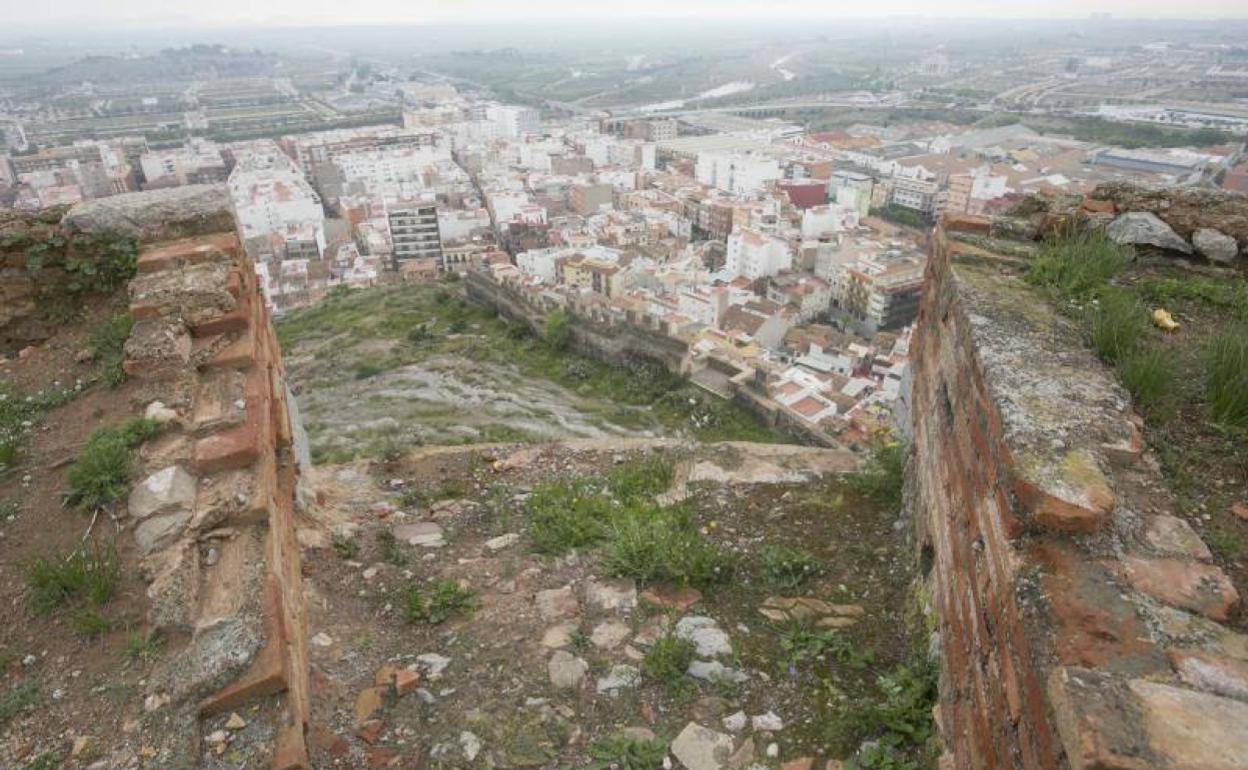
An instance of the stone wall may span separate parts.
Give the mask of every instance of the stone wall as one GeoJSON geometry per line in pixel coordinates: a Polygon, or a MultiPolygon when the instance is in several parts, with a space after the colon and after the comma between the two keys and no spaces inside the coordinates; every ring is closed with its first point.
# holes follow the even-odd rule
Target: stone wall
{"type": "Polygon", "coordinates": [[[508,286],[498,283],[477,272],[469,272],[465,277],[468,295],[475,301],[492,307],[508,319],[525,324],[537,335],[542,335],[546,316],[555,309],[565,309],[576,318],[572,328],[572,348],[588,356],[614,364],[625,365],[630,359],[639,357],[658,362],[676,375],[688,374],[688,344],[657,329],[651,329],[592,307],[578,308],[552,302],[542,303],[508,286]]]}
{"type": "MultiPolygon", "coordinates": [[[[1194,531],[1176,515],[1157,466],[1143,446],[1138,418],[1114,375],[1086,350],[1078,331],[1016,277],[1006,274],[977,248],[948,239],[940,227],[935,234],[914,346],[913,456],[908,470],[920,557],[940,642],[942,666],[938,723],[948,750],[943,767],[1108,770],[1248,768],[1248,638],[1221,625],[1237,610],[1240,598],[1194,531]]],[[[986,232],[984,221],[948,222],[946,228],[986,232]]]]}
{"type": "Polygon", "coordinates": [[[130,494],[128,526],[148,581],[148,621],[173,642],[165,660],[148,682],[145,742],[158,750],[152,762],[167,768],[200,767],[203,718],[257,704],[248,719],[268,721],[273,734],[272,768],[287,770],[309,767],[305,737],[309,716],[309,687],[299,548],[295,537],[295,498],[299,472],[295,445],[299,427],[293,420],[279,347],[258,287],[253,265],[239,247],[226,200],[208,190],[173,191],[177,212],[140,195],[106,199],[111,214],[99,214],[98,203],[69,212],[64,226],[81,230],[126,228],[145,240],[129,290],[134,327],[126,346],[125,370],[136,381],[149,416],[165,424],[162,434],[142,449],[143,478],[130,494]]]}

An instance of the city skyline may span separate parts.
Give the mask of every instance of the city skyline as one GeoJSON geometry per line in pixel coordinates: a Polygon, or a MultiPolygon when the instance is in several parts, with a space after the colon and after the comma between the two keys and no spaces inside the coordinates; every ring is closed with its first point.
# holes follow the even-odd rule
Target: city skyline
{"type": "Polygon", "coordinates": [[[405,4],[389,0],[367,0],[347,6],[335,3],[280,0],[259,5],[241,0],[226,0],[211,4],[149,0],[130,0],[101,4],[87,0],[65,0],[49,5],[21,3],[5,0],[2,13],[12,26],[38,27],[73,21],[81,25],[88,22],[114,28],[258,25],[272,26],[305,25],[317,26],[387,24],[484,24],[508,21],[591,21],[625,19],[699,19],[721,21],[774,20],[780,18],[831,21],[886,20],[890,18],[977,19],[1027,20],[1083,19],[1105,13],[1117,19],[1219,19],[1248,17],[1248,6],[1228,0],[1200,0],[1183,4],[1162,0],[1148,2],[1059,0],[1044,4],[1003,4],[981,0],[959,0],[934,5],[914,0],[885,0],[866,7],[845,2],[825,3],[796,0],[768,4],[682,0],[673,3],[642,0],[624,8],[574,4],[564,0],[538,0],[520,7],[497,0],[474,0],[405,4]]]}

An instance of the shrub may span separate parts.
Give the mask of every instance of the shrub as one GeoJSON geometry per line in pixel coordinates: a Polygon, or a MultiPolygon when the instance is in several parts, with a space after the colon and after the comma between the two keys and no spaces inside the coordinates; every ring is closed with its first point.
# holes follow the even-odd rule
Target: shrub
{"type": "Polygon", "coordinates": [[[588,770],[660,770],[667,755],[667,744],[661,740],[646,741],[624,733],[618,733],[599,740],[592,745],[589,751],[591,762],[588,770]]]}
{"type": "Polygon", "coordinates": [[[795,589],[808,580],[821,574],[823,570],[823,564],[811,554],[802,550],[783,546],[769,545],[762,550],[761,561],[763,577],[768,584],[783,589],[795,589]]]}
{"type": "Polygon", "coordinates": [[[72,601],[85,600],[96,605],[104,605],[113,598],[121,581],[121,570],[117,550],[111,546],[104,548],[94,544],[83,546],[65,555],[55,554],[36,557],[26,568],[26,583],[31,592],[31,608],[37,614],[45,614],[72,601]]]}
{"type": "Polygon", "coordinates": [[[669,635],[657,640],[646,653],[641,662],[640,669],[643,676],[650,680],[660,684],[670,690],[678,689],[686,683],[685,676],[688,668],[695,656],[696,645],[688,640],[669,635]]]}
{"type": "Polygon", "coordinates": [[[355,379],[359,380],[368,379],[382,373],[385,370],[382,366],[374,362],[362,362],[355,367],[354,374],[355,379]]]}
{"type": "Polygon", "coordinates": [[[859,470],[845,476],[845,482],[850,488],[873,502],[895,509],[900,508],[902,500],[906,451],[905,445],[896,441],[883,441],[876,444],[867,460],[859,470]]]}
{"type": "Polygon", "coordinates": [[[1132,353],[1138,345],[1145,328],[1145,309],[1132,294],[1120,290],[1102,293],[1095,308],[1090,313],[1090,336],[1093,348],[1101,359],[1107,362],[1116,363],[1132,353]]]}
{"type": "Polygon", "coordinates": [[[568,313],[562,310],[554,310],[547,316],[544,323],[543,336],[544,342],[552,351],[564,351],[569,347],[572,338],[571,319],[568,313]]]}
{"type": "Polygon", "coordinates": [[[1033,259],[1027,274],[1028,281],[1067,297],[1076,298],[1087,297],[1102,287],[1131,261],[1131,250],[1115,243],[1101,232],[1086,232],[1070,236],[1046,241],[1033,259]]]}
{"type": "Polygon", "coordinates": [[[68,474],[69,490],[66,500],[89,510],[106,506],[126,497],[134,469],[133,452],[138,445],[159,433],[159,424],[153,420],[135,419],[122,425],[100,428],[93,432],[68,474]]]}
{"type": "Polygon", "coordinates": [[[1119,368],[1120,376],[1124,385],[1131,393],[1139,410],[1146,415],[1156,415],[1165,410],[1169,403],[1173,387],[1174,371],[1172,363],[1163,352],[1154,348],[1135,351],[1120,361],[1119,368]]]}
{"type": "Polygon", "coordinates": [[[456,612],[469,613],[477,607],[477,599],[471,591],[464,588],[456,581],[447,579],[438,581],[427,587],[411,585],[404,590],[401,599],[401,607],[405,620],[410,624],[422,623],[435,625],[443,622],[456,612]]]}
{"type": "Polygon", "coordinates": [[[1213,417],[1218,422],[1238,427],[1248,426],[1248,328],[1237,328],[1217,334],[1209,345],[1207,356],[1208,378],[1207,394],[1213,417]]]}

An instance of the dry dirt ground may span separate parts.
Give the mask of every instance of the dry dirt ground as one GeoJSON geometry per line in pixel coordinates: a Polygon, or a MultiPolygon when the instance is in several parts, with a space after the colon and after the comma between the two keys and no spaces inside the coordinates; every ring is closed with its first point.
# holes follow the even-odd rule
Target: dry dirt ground
{"type": "Polygon", "coordinates": [[[666,742],[677,738],[691,722],[715,729],[736,756],[732,767],[776,767],[794,759],[844,757],[857,747],[848,715],[872,693],[876,676],[903,661],[911,644],[905,633],[911,561],[897,532],[897,515],[854,497],[836,477],[854,462],[828,450],[744,444],[692,446],[668,440],[597,440],[533,446],[484,446],[419,450],[399,462],[319,466],[311,480],[317,500],[303,536],[315,698],[314,763],[317,768],[411,767],[442,768],[592,768],[601,741],[621,731],[666,742]],[[525,507],[534,489],[550,478],[590,478],[654,454],[677,468],[669,499],[692,505],[701,532],[732,555],[733,579],[701,592],[613,578],[596,548],[554,557],[534,552],[525,507]],[[472,593],[474,609],[452,612],[443,623],[407,622],[403,616],[403,591],[451,580],[472,593]],[[821,562],[822,572],[796,588],[773,585],[759,560],[766,546],[803,548],[821,562]],[[670,634],[698,639],[697,662],[689,670],[663,682],[639,672],[655,641],[670,634]],[[794,634],[800,628],[842,638],[845,651],[819,650],[808,659],[794,634]],[[787,612],[801,596],[814,601],[787,612]]]}
{"type": "Polygon", "coordinates": [[[46,756],[69,757],[76,744],[79,752],[70,766],[86,766],[106,755],[113,744],[134,756],[137,746],[125,748],[142,714],[142,684],[152,662],[147,654],[127,653],[129,639],[145,637],[145,585],[137,568],[132,537],[119,537],[115,525],[104,515],[91,526],[91,517],[62,503],[69,466],[93,430],[141,414],[141,396],[133,382],[114,389],[92,382],[96,365],[83,356],[91,329],[118,310],[120,300],[98,301],[85,309],[85,318],[66,327],[26,358],[13,357],[0,365],[0,382],[11,392],[31,393],[50,387],[72,387],[80,380],[86,387],[67,402],[36,418],[16,464],[0,472],[0,602],[5,622],[0,624],[0,768],[24,768],[46,756]],[[78,601],[46,614],[35,614],[29,607],[26,573],[32,561],[42,556],[58,557],[82,544],[90,527],[90,540],[102,549],[116,546],[122,567],[120,584],[113,599],[99,608],[78,601]],[[92,611],[105,621],[106,627],[85,628],[92,611]]]}

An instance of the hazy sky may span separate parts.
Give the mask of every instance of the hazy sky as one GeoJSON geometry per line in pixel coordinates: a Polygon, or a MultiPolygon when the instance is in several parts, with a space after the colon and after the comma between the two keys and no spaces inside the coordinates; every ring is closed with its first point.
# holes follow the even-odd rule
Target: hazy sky
{"type": "Polygon", "coordinates": [[[944,17],[1024,18],[1083,17],[1096,12],[1108,12],[1117,17],[1217,18],[1248,17],[1248,3],[1244,0],[983,0],[713,0],[628,0],[622,3],[599,0],[43,0],[0,0],[0,21],[16,24],[28,24],[101,22],[109,26],[207,24],[369,24],[384,23],[533,21],[652,17],[688,17],[714,19],[863,18],[902,15],[944,17]]]}

